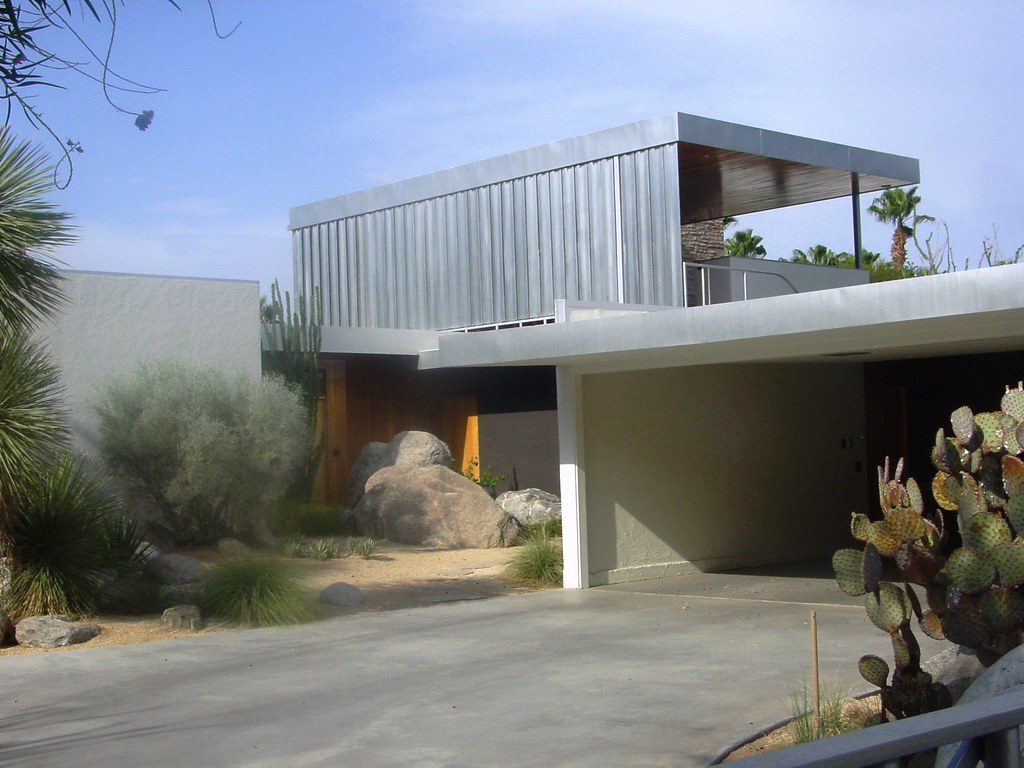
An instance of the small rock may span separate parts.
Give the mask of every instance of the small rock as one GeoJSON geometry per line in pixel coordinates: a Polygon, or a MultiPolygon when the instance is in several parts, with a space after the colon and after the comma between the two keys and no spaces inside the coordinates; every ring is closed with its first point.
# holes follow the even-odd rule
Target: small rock
{"type": "Polygon", "coordinates": [[[163,584],[179,585],[202,581],[205,574],[205,569],[197,559],[188,556],[176,554],[161,554],[151,559],[145,564],[144,572],[163,584]]]}
{"type": "Polygon", "coordinates": [[[200,631],[203,627],[200,610],[197,606],[188,604],[182,604],[166,609],[162,615],[162,620],[165,625],[172,629],[188,629],[192,631],[200,631]]]}
{"type": "Polygon", "coordinates": [[[100,634],[100,626],[74,622],[64,615],[28,617],[19,622],[16,627],[17,643],[31,647],[44,648],[60,647],[87,642],[100,634]]]}
{"type": "Polygon", "coordinates": [[[233,557],[244,557],[250,555],[252,551],[250,547],[237,539],[231,538],[221,538],[217,544],[217,551],[223,554],[233,557]]]}
{"type": "Polygon", "coordinates": [[[341,607],[355,607],[361,604],[363,600],[363,594],[358,588],[350,584],[343,582],[336,582],[322,589],[319,595],[321,602],[330,605],[341,607]]]}

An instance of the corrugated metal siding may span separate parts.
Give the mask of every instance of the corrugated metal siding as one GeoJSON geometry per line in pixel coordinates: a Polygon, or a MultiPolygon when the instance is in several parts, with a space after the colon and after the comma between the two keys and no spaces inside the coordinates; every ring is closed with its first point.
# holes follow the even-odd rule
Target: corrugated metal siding
{"type": "Polygon", "coordinates": [[[678,164],[673,144],[516,179],[299,229],[294,232],[295,284],[308,294],[314,286],[320,286],[326,325],[393,328],[438,329],[512,322],[553,315],[555,299],[609,303],[682,305],[678,164]]]}

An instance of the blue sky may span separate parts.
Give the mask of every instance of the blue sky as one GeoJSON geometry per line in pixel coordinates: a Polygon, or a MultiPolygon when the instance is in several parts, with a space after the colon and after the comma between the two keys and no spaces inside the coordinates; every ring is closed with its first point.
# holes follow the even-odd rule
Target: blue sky
{"type": "MultiPolygon", "coordinates": [[[[275,277],[291,286],[289,207],[645,118],[679,111],[920,158],[922,210],[947,223],[958,267],[977,263],[983,238],[994,232],[1007,255],[1024,243],[1024,109],[1022,103],[1024,4],[1017,2],[735,2],[591,0],[295,0],[292,4],[259,0],[213,0],[222,28],[242,24],[228,40],[217,39],[202,0],[182,0],[182,13],[158,0],[133,0],[120,10],[112,64],[122,75],[167,90],[159,95],[116,97],[129,110],[155,109],[154,125],[144,134],[106,104],[98,88],[86,82],[39,94],[37,105],[61,136],[82,142],[73,180],[54,200],[75,215],[81,240],[57,254],[69,268],[261,280],[264,292],[275,277]]],[[[851,247],[849,204],[846,200],[742,217],[741,226],[755,228],[773,258],[821,242],[840,251],[851,247]]],[[[865,218],[864,246],[887,254],[890,229],[865,218]]],[[[20,135],[45,143],[45,136],[14,123],[20,135]]]]}

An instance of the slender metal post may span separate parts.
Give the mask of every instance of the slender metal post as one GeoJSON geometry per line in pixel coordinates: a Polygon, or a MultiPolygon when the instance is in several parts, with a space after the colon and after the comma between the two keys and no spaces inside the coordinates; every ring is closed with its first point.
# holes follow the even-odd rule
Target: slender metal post
{"type": "Polygon", "coordinates": [[[854,240],[854,246],[855,268],[862,269],[862,247],[861,216],[859,204],[860,187],[859,186],[859,173],[851,173],[851,186],[854,240]]]}

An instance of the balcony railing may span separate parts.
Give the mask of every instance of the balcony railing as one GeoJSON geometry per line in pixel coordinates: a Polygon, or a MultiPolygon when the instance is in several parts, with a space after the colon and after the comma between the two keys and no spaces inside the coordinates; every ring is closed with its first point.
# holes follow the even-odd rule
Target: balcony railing
{"type": "Polygon", "coordinates": [[[800,292],[787,277],[769,269],[741,268],[697,262],[685,262],[683,266],[683,291],[685,306],[703,306],[714,303],[722,303],[752,298],[749,278],[751,274],[767,276],[770,282],[778,281],[782,290],[764,293],[760,295],[780,295],[800,292]],[[739,286],[735,285],[735,277],[739,277],[739,286]],[[697,273],[696,279],[690,277],[693,272],[697,273]],[[691,302],[691,289],[695,290],[691,302]],[[734,295],[739,287],[739,296],[734,295]]]}

